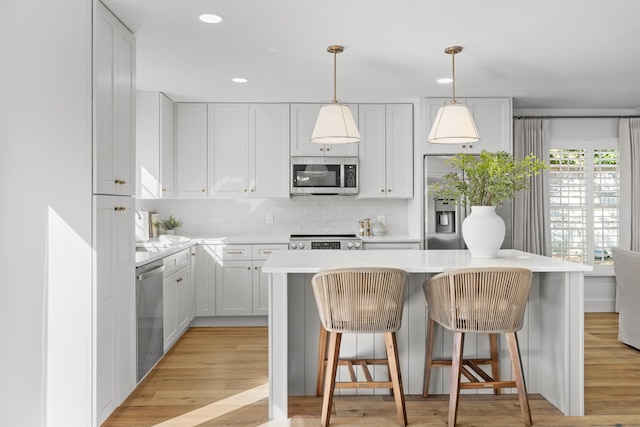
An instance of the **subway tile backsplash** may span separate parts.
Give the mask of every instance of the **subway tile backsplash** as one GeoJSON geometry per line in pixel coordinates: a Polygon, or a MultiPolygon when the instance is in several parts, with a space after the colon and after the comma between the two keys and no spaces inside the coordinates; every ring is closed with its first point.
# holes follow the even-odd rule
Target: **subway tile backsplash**
{"type": "Polygon", "coordinates": [[[245,199],[223,200],[214,199],[200,200],[136,200],[136,209],[155,211],[164,219],[172,214],[184,223],[178,230],[179,235],[204,237],[226,235],[312,233],[358,233],[358,221],[368,216],[374,225],[379,215],[384,215],[389,234],[407,235],[408,229],[408,200],[362,200],[349,196],[300,196],[287,199],[245,199]],[[273,224],[267,223],[267,214],[273,214],[273,224]]]}

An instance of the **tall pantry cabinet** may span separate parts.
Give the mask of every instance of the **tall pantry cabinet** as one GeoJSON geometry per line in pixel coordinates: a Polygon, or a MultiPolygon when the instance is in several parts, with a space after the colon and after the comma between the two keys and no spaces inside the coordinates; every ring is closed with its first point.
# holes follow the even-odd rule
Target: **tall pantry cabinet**
{"type": "Polygon", "coordinates": [[[94,12],[93,66],[94,116],[93,151],[93,243],[94,257],[93,264],[96,306],[95,316],[96,328],[93,363],[96,381],[96,424],[100,425],[136,386],[135,368],[136,364],[134,253],[134,232],[133,227],[135,179],[134,162],[135,154],[135,58],[136,44],[133,35],[102,3],[97,2],[94,12]]]}

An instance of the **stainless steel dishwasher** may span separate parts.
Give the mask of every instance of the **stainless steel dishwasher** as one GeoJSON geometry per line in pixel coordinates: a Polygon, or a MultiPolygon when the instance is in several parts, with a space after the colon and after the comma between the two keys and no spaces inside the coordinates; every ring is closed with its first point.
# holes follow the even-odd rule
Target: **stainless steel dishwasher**
{"type": "Polygon", "coordinates": [[[163,317],[163,273],[165,268],[162,259],[136,268],[136,307],[137,329],[137,381],[139,382],[164,354],[163,317]]]}

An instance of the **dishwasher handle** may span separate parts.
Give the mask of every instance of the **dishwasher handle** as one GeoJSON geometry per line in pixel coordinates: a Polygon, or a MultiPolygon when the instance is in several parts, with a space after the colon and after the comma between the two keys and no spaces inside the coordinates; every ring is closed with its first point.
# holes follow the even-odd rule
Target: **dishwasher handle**
{"type": "Polygon", "coordinates": [[[166,266],[162,265],[154,269],[143,273],[136,276],[137,281],[138,280],[143,280],[148,278],[154,275],[164,272],[166,266]]]}

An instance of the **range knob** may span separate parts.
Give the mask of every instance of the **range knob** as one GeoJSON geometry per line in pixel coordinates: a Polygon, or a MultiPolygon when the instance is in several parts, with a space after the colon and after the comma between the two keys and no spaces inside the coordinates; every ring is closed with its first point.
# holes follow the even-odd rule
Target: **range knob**
{"type": "Polygon", "coordinates": [[[305,245],[302,241],[300,244],[299,242],[299,247],[300,249],[304,249],[305,245]]]}
{"type": "Polygon", "coordinates": [[[291,244],[291,248],[293,249],[297,249],[297,245],[298,247],[297,243],[293,242],[291,244]]]}
{"type": "Polygon", "coordinates": [[[361,247],[361,243],[360,242],[356,242],[355,244],[355,248],[358,249],[361,247]]]}
{"type": "Polygon", "coordinates": [[[353,244],[352,242],[348,242],[347,245],[348,249],[352,249],[353,248],[353,244]]]}

